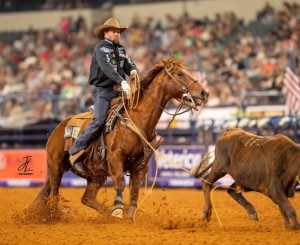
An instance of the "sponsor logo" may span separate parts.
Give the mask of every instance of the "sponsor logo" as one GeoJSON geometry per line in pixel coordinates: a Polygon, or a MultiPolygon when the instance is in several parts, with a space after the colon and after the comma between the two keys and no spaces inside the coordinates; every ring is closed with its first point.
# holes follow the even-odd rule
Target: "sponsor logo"
{"type": "Polygon", "coordinates": [[[32,156],[26,156],[22,158],[24,159],[23,160],[22,164],[18,167],[18,171],[19,175],[31,175],[33,174],[33,170],[31,170],[29,164],[30,164],[32,160],[32,156]]]}

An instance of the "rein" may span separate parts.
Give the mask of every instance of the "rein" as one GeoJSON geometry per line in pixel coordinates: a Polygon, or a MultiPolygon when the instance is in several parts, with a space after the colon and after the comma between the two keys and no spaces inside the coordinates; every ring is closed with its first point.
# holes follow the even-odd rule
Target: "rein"
{"type": "MultiPolygon", "coordinates": [[[[179,81],[172,75],[170,71],[172,70],[174,65],[172,64],[170,68],[166,68],[164,65],[164,69],[171,78],[182,88],[185,93],[183,95],[181,100],[179,101],[181,102],[176,109],[174,114],[167,112],[164,108],[160,106],[163,111],[169,115],[172,115],[172,118],[165,129],[166,131],[170,126],[171,124],[174,120],[177,115],[180,115],[189,111],[192,111],[193,109],[197,110],[196,106],[195,108],[195,103],[188,89],[194,84],[198,82],[197,81],[193,81],[187,86],[179,80],[179,81]],[[192,102],[193,106],[189,105],[184,102],[184,97],[188,97],[192,102]],[[180,111],[185,103],[189,108],[181,112],[180,111]]],[[[136,75],[133,80],[134,80],[134,88],[138,90],[131,92],[130,91],[129,107],[130,109],[134,109],[137,107],[140,93],[140,90],[143,90],[144,93],[148,93],[140,86],[140,79],[138,75],[136,75]],[[134,95],[137,94],[136,96],[134,95]]],[[[139,129],[134,123],[131,119],[128,112],[126,108],[126,106],[123,93],[122,94],[122,100],[127,118],[130,122],[132,125],[134,129],[133,131],[140,137],[145,144],[149,146],[152,151],[157,153],[156,149],[159,145],[159,144],[162,139],[162,136],[159,140],[155,146],[153,147],[149,141],[140,131],[139,129]]]]}
{"type": "MultiPolygon", "coordinates": [[[[191,94],[190,95],[189,88],[198,81],[193,81],[189,84],[187,86],[179,80],[178,80],[169,72],[173,69],[173,64],[168,70],[164,65],[164,68],[168,75],[181,87],[184,92],[181,100],[179,105],[176,109],[174,114],[167,113],[165,109],[160,106],[167,114],[172,115],[172,118],[168,124],[165,130],[169,128],[171,124],[174,120],[176,116],[184,113],[191,110],[196,109],[196,105],[191,94]],[[187,96],[194,105],[185,104],[190,107],[184,111],[179,113],[185,103],[183,99],[187,96]]],[[[138,135],[140,139],[144,142],[144,145],[147,145],[152,151],[156,153],[156,159],[161,155],[157,150],[163,137],[161,136],[154,146],[148,141],[146,134],[143,133],[141,129],[136,126],[130,117],[126,106],[124,93],[122,93],[122,100],[124,107],[125,113],[128,118],[124,118],[129,121],[131,125],[129,127],[134,133],[138,135]]],[[[138,106],[139,94],[141,88],[146,94],[146,91],[140,87],[140,82],[138,77],[138,92],[137,90],[138,95],[135,97],[131,95],[137,92],[130,93],[129,109],[134,109],[138,106]]],[[[147,191],[145,196],[139,204],[136,209],[133,216],[135,221],[136,213],[149,194],[151,194],[153,188],[156,182],[158,173],[158,166],[157,164],[154,180],[149,191],[147,191]]],[[[182,167],[178,167],[185,171],[191,174],[192,172],[182,167]]],[[[135,83],[137,82],[137,78],[135,78],[135,83]]]]}

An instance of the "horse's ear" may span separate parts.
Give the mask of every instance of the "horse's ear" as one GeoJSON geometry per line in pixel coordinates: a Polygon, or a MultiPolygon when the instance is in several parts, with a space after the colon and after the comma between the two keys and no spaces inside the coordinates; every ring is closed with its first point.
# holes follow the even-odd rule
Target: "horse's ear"
{"type": "Polygon", "coordinates": [[[168,66],[168,62],[167,59],[166,59],[163,57],[161,57],[161,60],[164,66],[167,67],[168,66]]]}
{"type": "Polygon", "coordinates": [[[171,59],[170,58],[166,59],[165,60],[162,56],[161,58],[162,62],[164,66],[167,70],[171,70],[173,66],[173,63],[171,59]]]}

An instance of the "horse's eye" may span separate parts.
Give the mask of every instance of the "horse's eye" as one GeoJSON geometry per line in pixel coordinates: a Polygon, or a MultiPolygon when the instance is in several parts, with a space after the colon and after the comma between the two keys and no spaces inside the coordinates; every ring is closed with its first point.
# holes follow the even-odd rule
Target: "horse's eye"
{"type": "Polygon", "coordinates": [[[178,77],[179,76],[183,76],[183,73],[181,72],[177,72],[178,77]]]}

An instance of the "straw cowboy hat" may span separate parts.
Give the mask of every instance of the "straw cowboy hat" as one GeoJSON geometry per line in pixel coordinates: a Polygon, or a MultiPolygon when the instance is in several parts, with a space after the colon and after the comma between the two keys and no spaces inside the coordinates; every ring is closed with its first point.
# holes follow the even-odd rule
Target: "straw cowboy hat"
{"type": "Polygon", "coordinates": [[[123,27],[120,26],[118,20],[115,18],[110,18],[104,22],[104,24],[97,27],[96,26],[95,32],[96,36],[100,39],[103,39],[104,37],[104,33],[107,29],[112,28],[116,28],[120,30],[120,33],[124,32],[128,27],[127,26],[123,27]]]}

